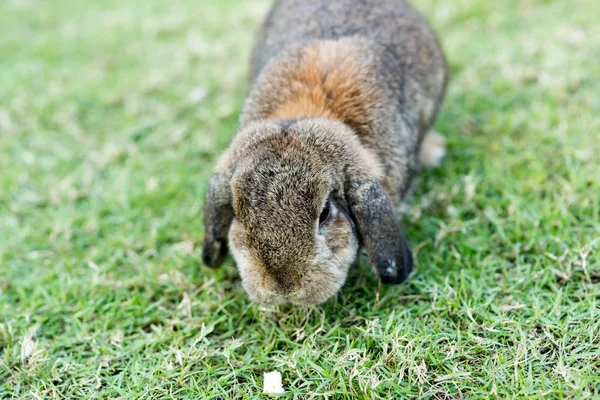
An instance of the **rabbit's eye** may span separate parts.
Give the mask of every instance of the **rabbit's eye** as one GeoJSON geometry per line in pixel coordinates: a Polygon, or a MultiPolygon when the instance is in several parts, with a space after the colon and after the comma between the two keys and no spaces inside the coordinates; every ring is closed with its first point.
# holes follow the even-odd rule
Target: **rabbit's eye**
{"type": "Polygon", "coordinates": [[[331,208],[329,200],[325,205],[319,217],[319,228],[320,228],[330,219],[331,213],[331,208]]]}

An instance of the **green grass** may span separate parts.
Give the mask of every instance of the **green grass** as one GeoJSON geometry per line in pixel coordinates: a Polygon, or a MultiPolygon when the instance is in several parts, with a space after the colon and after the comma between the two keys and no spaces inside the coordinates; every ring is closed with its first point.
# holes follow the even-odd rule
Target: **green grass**
{"type": "Polygon", "coordinates": [[[600,125],[600,2],[591,0],[555,1],[422,0],[416,3],[439,32],[453,71],[450,89],[436,128],[449,139],[449,156],[441,169],[424,173],[403,222],[419,263],[409,283],[398,287],[382,287],[364,262],[338,297],[315,309],[257,307],[247,299],[232,261],[216,272],[200,265],[203,194],[215,160],[231,139],[247,88],[246,69],[253,34],[270,3],[266,0],[131,0],[73,1],[8,0],[0,3],[0,398],[260,398],[263,371],[281,370],[288,398],[513,398],[591,398],[600,396],[600,125]]]}

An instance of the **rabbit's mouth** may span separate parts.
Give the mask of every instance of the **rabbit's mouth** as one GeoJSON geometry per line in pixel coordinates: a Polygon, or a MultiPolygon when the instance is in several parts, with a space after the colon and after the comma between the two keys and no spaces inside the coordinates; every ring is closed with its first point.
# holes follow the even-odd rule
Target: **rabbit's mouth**
{"type": "Polygon", "coordinates": [[[302,306],[315,306],[324,303],[339,292],[345,280],[345,276],[337,276],[335,279],[331,278],[326,281],[320,281],[304,282],[301,287],[296,288],[289,290],[283,290],[277,289],[273,286],[261,284],[264,280],[269,280],[264,276],[249,276],[248,272],[241,269],[242,285],[251,300],[257,303],[265,305],[279,305],[290,304],[302,306]]]}
{"type": "Polygon", "coordinates": [[[252,288],[250,282],[246,283],[242,281],[245,290],[251,300],[257,303],[265,305],[279,305],[290,304],[302,306],[315,306],[324,303],[338,292],[338,288],[313,288],[313,290],[308,291],[303,288],[294,292],[286,293],[278,292],[256,287],[252,288]]]}
{"type": "Polygon", "coordinates": [[[266,305],[281,305],[290,304],[300,306],[316,306],[325,302],[330,298],[336,294],[334,293],[328,296],[326,295],[322,296],[318,299],[311,296],[307,297],[301,296],[288,295],[288,296],[276,294],[271,296],[263,297],[261,300],[254,298],[254,296],[249,293],[249,297],[254,301],[261,304],[266,305]]]}

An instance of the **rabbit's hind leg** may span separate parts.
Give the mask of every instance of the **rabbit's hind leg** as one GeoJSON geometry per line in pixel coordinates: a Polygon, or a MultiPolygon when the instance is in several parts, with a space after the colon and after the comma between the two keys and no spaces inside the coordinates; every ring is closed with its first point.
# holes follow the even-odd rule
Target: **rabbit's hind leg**
{"type": "Polygon", "coordinates": [[[422,166],[429,168],[434,168],[440,166],[446,154],[446,138],[432,128],[425,136],[421,145],[419,157],[422,166]]]}

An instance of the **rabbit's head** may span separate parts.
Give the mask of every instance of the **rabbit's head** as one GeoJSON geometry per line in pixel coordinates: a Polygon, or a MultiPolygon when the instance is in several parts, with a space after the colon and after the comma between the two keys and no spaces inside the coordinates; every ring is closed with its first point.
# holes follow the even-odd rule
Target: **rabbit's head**
{"type": "Polygon", "coordinates": [[[253,300],[262,303],[318,304],[327,300],[343,286],[349,269],[356,259],[360,245],[364,247],[384,283],[399,283],[405,280],[412,266],[412,255],[399,226],[391,200],[379,182],[381,175],[376,159],[359,143],[354,132],[344,124],[323,118],[313,118],[290,121],[253,123],[243,129],[234,139],[209,183],[205,208],[204,262],[211,266],[218,266],[226,253],[228,236],[229,247],[237,264],[245,290],[253,300]]]}

